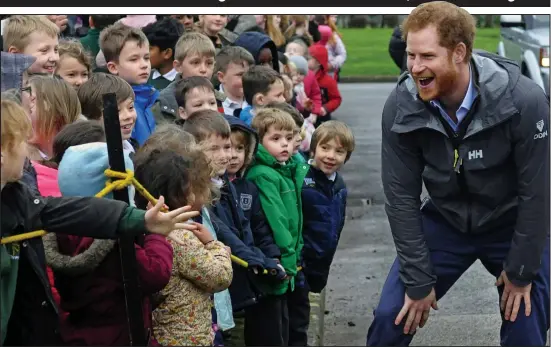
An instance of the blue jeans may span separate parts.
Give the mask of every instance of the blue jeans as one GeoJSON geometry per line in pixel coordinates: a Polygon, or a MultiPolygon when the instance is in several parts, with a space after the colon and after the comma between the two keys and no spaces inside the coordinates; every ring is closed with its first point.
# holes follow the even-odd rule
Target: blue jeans
{"type": "MultiPolygon", "coordinates": [[[[453,228],[438,213],[423,213],[423,228],[427,245],[429,247],[431,260],[437,279],[434,290],[439,301],[465,271],[478,259],[489,272],[497,278],[503,270],[503,263],[510,249],[514,227],[498,229],[493,232],[478,235],[461,233],[453,228]]],[[[503,319],[500,333],[502,346],[545,346],[549,327],[550,289],[549,239],[544,251],[540,271],[532,283],[531,296],[531,314],[528,318],[524,314],[524,301],[521,305],[515,322],[510,322],[503,319]]],[[[411,343],[413,335],[403,333],[405,317],[397,327],[394,322],[404,303],[405,288],[399,277],[399,264],[396,258],[391,268],[383,288],[379,304],[374,313],[374,319],[367,333],[367,346],[407,346],[411,343]]],[[[498,287],[497,291],[501,299],[503,287],[498,287]]]]}

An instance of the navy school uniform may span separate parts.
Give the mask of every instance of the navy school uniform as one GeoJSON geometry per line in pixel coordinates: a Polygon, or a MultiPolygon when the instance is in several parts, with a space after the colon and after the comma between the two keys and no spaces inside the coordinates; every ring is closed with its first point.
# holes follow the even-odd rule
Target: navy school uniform
{"type": "MultiPolygon", "coordinates": [[[[221,195],[220,199],[212,208],[212,212],[211,218],[216,230],[218,239],[223,243],[231,248],[232,254],[246,261],[252,267],[257,267],[259,271],[268,270],[276,270],[278,275],[282,275],[275,260],[270,258],[254,245],[254,239],[251,231],[250,224],[238,205],[237,193],[232,183],[224,176],[224,184],[221,190],[221,195]]],[[[248,269],[234,263],[233,268],[234,273],[232,283],[229,289],[234,312],[239,311],[249,306],[256,304],[259,298],[264,295],[262,288],[258,280],[257,276],[265,276],[261,274],[257,275],[248,269]]]]}
{"type": "Polygon", "coordinates": [[[302,252],[302,258],[303,270],[297,274],[295,291],[287,293],[289,321],[289,346],[306,346],[308,341],[308,332],[310,312],[309,292],[319,293],[326,287],[331,264],[336,251],[345,219],[347,188],[341,176],[337,173],[328,178],[322,171],[311,165],[309,171],[305,178],[302,190],[303,212],[303,236],[304,244],[302,252]]]}
{"type": "Polygon", "coordinates": [[[303,230],[304,245],[303,252],[304,271],[311,291],[319,294],[325,287],[327,283],[330,267],[336,251],[345,220],[347,188],[342,177],[339,173],[335,173],[333,177],[328,177],[317,168],[311,166],[305,179],[302,192],[304,225],[303,230]]]}

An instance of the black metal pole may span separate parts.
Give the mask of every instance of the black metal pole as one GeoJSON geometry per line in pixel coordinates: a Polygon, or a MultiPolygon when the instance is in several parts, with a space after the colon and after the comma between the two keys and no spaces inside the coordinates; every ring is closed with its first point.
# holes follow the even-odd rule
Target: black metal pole
{"type": "MultiPolygon", "coordinates": [[[[147,340],[144,325],[142,306],[142,297],[138,274],[137,263],[134,243],[136,238],[131,235],[122,235],[118,241],[122,271],[123,282],[125,294],[126,309],[129,331],[130,345],[135,346],[147,346],[147,340]]],[[[103,114],[110,169],[125,173],[126,171],[122,143],[122,139],[119,118],[118,104],[115,93],[103,94],[103,114]]],[[[115,190],[113,193],[114,199],[129,203],[129,197],[126,189],[122,190],[115,190]]]]}

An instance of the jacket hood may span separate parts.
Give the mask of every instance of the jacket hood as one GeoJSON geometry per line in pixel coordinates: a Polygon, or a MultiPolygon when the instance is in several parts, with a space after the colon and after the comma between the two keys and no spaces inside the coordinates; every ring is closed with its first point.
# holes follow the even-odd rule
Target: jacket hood
{"type": "Polygon", "coordinates": [[[258,135],[256,131],[239,118],[234,116],[223,115],[230,125],[231,130],[239,130],[243,131],[248,134],[249,141],[247,155],[243,167],[240,171],[238,176],[244,176],[244,173],[248,167],[249,167],[257,152],[259,143],[258,135]]]}
{"type": "MultiPolygon", "coordinates": [[[[84,196],[89,197],[94,196],[104,188],[108,179],[103,172],[109,168],[109,161],[106,143],[100,143],[98,142],[69,147],[65,153],[59,165],[58,172],[58,180],[59,188],[63,196],[84,196]]],[[[126,170],[134,170],[133,162],[130,158],[130,151],[123,149],[124,155],[126,170]]],[[[133,205],[135,190],[132,185],[127,188],[131,205],[133,205]]],[[[113,195],[110,193],[104,197],[112,199],[113,195]]]]}
{"type": "MultiPolygon", "coordinates": [[[[49,233],[43,237],[44,249],[47,263],[55,272],[59,272],[65,275],[74,276],[80,276],[94,271],[102,262],[105,258],[114,248],[116,241],[110,240],[94,239],[89,247],[83,252],[74,256],[61,253],[58,246],[57,238],[55,233],[49,233]]],[[[80,247],[88,243],[90,238],[81,238],[80,247]]]]}
{"type": "MultiPolygon", "coordinates": [[[[517,63],[509,59],[484,51],[479,50],[472,53],[471,66],[475,80],[475,87],[479,95],[479,110],[483,110],[485,117],[480,117],[477,111],[470,125],[466,136],[483,128],[499,123],[517,111],[511,92],[520,79],[521,71],[517,63]]],[[[407,70],[400,78],[396,88],[397,98],[397,115],[392,130],[398,132],[406,132],[425,127],[429,127],[444,132],[443,128],[438,120],[427,111],[423,101],[419,98],[415,82],[407,70]]]]}
{"type": "Polygon", "coordinates": [[[328,72],[328,52],[325,46],[324,46],[320,44],[315,44],[309,47],[309,51],[310,55],[314,58],[320,63],[322,67],[324,72],[328,72]]]}
{"type": "Polygon", "coordinates": [[[332,33],[333,34],[332,30],[329,26],[325,25],[320,25],[319,24],[318,29],[320,33],[320,41],[317,43],[325,46],[326,46],[331,37],[332,33]]]}
{"type": "Polygon", "coordinates": [[[152,86],[147,84],[140,85],[131,85],[135,95],[135,102],[139,105],[146,109],[152,106],[158,98],[160,94],[160,92],[152,86]]]}
{"type": "Polygon", "coordinates": [[[23,73],[36,61],[36,58],[32,56],[16,53],[1,52],[1,76],[0,80],[1,84],[1,92],[11,89],[15,89],[19,90],[22,86],[23,73]]]}
{"type": "Polygon", "coordinates": [[[272,53],[272,57],[273,67],[275,71],[280,72],[279,67],[278,53],[277,48],[275,44],[270,37],[262,33],[256,32],[244,32],[235,40],[234,45],[239,46],[244,48],[252,54],[255,60],[256,65],[260,62],[258,60],[260,51],[265,47],[270,48],[272,53]]]}

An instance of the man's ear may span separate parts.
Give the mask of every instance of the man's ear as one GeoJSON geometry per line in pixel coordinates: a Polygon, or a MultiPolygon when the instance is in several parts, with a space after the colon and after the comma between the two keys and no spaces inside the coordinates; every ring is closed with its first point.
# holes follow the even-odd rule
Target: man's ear
{"type": "Polygon", "coordinates": [[[453,52],[453,55],[454,63],[458,64],[464,61],[467,54],[467,50],[466,45],[462,42],[460,42],[455,48],[453,52]]]}
{"type": "Polygon", "coordinates": [[[8,51],[8,53],[23,53],[18,50],[20,49],[18,49],[14,46],[9,46],[8,51]]]}
{"type": "Polygon", "coordinates": [[[113,62],[108,62],[107,64],[107,68],[110,73],[114,75],[118,75],[118,69],[117,65],[113,62]]]}
{"type": "Polygon", "coordinates": [[[224,76],[225,76],[223,72],[222,71],[218,71],[216,74],[218,80],[221,84],[225,82],[222,81],[224,80],[224,76]]]}
{"type": "Polygon", "coordinates": [[[180,118],[186,120],[188,118],[187,113],[186,113],[184,108],[180,106],[179,108],[178,106],[178,113],[180,118]]]}

